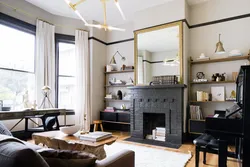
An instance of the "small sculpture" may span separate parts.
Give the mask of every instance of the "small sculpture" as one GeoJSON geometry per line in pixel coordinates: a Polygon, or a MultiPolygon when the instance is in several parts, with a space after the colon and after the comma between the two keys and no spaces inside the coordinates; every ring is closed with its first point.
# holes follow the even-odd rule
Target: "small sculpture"
{"type": "Polygon", "coordinates": [[[117,98],[120,100],[122,100],[122,94],[121,90],[118,90],[117,94],[117,98]]]}
{"type": "Polygon", "coordinates": [[[23,96],[23,107],[25,108],[29,108],[29,97],[28,90],[26,90],[23,96]]]}

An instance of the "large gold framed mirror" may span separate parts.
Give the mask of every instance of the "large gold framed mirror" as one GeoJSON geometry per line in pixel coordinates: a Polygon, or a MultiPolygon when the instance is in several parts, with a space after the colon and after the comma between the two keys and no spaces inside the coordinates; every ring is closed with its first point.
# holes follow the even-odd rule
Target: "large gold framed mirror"
{"type": "Polygon", "coordinates": [[[148,85],[152,81],[154,77],[161,76],[165,76],[174,75],[178,77],[179,83],[183,83],[183,32],[182,21],[162,25],[140,30],[134,32],[135,55],[135,85],[148,85]]]}

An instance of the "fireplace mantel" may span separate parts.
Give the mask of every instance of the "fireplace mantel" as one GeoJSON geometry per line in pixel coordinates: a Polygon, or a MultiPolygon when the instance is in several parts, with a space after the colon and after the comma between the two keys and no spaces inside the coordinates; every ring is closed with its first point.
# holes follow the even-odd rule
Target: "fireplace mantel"
{"type": "MultiPolygon", "coordinates": [[[[184,88],[187,86],[182,84],[175,85],[168,85],[146,86],[139,86],[129,87],[131,96],[131,107],[130,109],[131,113],[130,117],[131,121],[131,137],[134,138],[148,141],[147,143],[151,143],[157,145],[169,146],[170,145],[176,145],[173,147],[177,147],[182,144],[183,124],[183,115],[184,109],[183,111],[184,88]],[[153,114],[152,119],[154,114],[159,114],[163,115],[165,120],[166,136],[166,142],[160,142],[153,140],[149,140],[145,139],[146,134],[145,133],[152,130],[145,129],[145,114],[153,114]]],[[[147,121],[149,119],[147,116],[147,121]]]]}
{"type": "Polygon", "coordinates": [[[129,89],[158,89],[173,88],[186,88],[186,85],[182,84],[177,84],[173,85],[141,85],[130,87],[127,88],[129,89]]]}

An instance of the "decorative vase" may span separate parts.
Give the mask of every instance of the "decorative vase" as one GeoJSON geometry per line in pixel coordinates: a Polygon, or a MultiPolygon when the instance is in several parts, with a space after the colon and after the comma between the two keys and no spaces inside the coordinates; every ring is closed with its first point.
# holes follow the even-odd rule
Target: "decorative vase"
{"type": "Polygon", "coordinates": [[[216,77],[217,78],[213,73],[212,77],[212,81],[216,81],[216,77]]]}
{"type": "Polygon", "coordinates": [[[117,98],[120,100],[122,100],[122,94],[121,90],[118,90],[117,94],[117,98]]]}

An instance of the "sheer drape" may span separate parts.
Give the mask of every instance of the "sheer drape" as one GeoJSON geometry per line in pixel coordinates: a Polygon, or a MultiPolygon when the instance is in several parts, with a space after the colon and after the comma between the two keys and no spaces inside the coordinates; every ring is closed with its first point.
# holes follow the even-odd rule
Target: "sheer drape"
{"type": "Polygon", "coordinates": [[[89,71],[89,63],[90,61],[88,47],[88,32],[80,30],[76,30],[75,34],[76,60],[76,87],[75,91],[76,93],[75,114],[76,118],[75,120],[75,124],[81,125],[82,130],[88,131],[90,127],[90,119],[91,115],[90,110],[90,88],[89,71]]]}
{"type": "Polygon", "coordinates": [[[55,106],[55,28],[54,26],[40,20],[37,20],[36,27],[36,61],[35,65],[36,79],[36,97],[38,106],[40,106],[43,98],[42,89],[43,86],[48,86],[52,89],[49,95],[50,102],[55,106]]]}

